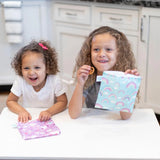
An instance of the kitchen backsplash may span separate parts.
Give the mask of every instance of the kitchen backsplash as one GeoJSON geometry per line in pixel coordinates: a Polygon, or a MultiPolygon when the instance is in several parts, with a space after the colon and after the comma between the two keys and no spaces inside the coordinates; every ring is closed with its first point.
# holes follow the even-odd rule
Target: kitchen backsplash
{"type": "Polygon", "coordinates": [[[82,1],[97,2],[111,3],[118,4],[131,5],[140,6],[147,7],[160,8],[160,0],[144,0],[146,1],[142,0],[144,1],[138,0],[79,0],[82,1]]]}
{"type": "MultiPolygon", "coordinates": [[[[160,8],[160,0],[70,0],[73,1],[77,1],[90,2],[94,2],[109,3],[117,4],[128,5],[140,6],[145,7],[160,8]]],[[[4,0],[0,0],[0,4],[1,6],[1,1],[5,1],[4,0]]],[[[23,1],[25,0],[21,0],[23,1]]],[[[49,0],[51,1],[53,0],[49,0]]]]}

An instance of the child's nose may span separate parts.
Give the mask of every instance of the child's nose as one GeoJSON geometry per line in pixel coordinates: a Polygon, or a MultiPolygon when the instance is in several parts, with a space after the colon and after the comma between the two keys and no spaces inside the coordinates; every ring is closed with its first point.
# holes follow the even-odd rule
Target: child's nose
{"type": "Polygon", "coordinates": [[[101,49],[99,53],[99,56],[105,56],[105,54],[106,54],[104,49],[101,49]]]}
{"type": "Polygon", "coordinates": [[[34,74],[34,70],[32,69],[30,69],[29,72],[30,75],[34,74]]]}

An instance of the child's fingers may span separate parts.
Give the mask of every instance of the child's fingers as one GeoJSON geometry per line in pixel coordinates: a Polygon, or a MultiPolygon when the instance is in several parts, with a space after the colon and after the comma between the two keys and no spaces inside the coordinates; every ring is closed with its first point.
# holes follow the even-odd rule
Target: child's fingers
{"type": "Polygon", "coordinates": [[[83,65],[78,71],[78,73],[79,75],[83,73],[85,74],[89,74],[90,68],[91,67],[87,65],[83,65]]]}
{"type": "Polygon", "coordinates": [[[93,67],[91,71],[91,66],[87,65],[82,65],[84,66],[80,67],[77,73],[77,75],[78,83],[82,85],[83,86],[88,78],[88,77],[90,73],[90,70],[92,74],[94,70],[93,67]]]}
{"type": "Polygon", "coordinates": [[[41,121],[43,121],[43,117],[41,116],[39,116],[38,120],[41,121]]]}
{"type": "Polygon", "coordinates": [[[46,121],[50,119],[51,118],[51,114],[45,111],[41,112],[38,119],[40,120],[38,121],[46,121]]]}
{"type": "Polygon", "coordinates": [[[41,121],[43,120],[43,116],[42,111],[39,115],[38,120],[41,121]]]}
{"type": "Polygon", "coordinates": [[[20,115],[18,118],[18,122],[22,122],[22,117],[20,115]]]}
{"type": "Polygon", "coordinates": [[[28,117],[26,116],[19,116],[18,119],[18,121],[22,123],[26,123],[28,121],[28,117]]]}
{"type": "Polygon", "coordinates": [[[38,118],[39,121],[42,121],[43,117],[42,115],[41,117],[41,113],[38,118]]]}
{"type": "Polygon", "coordinates": [[[39,117],[39,121],[46,121],[50,119],[50,116],[48,115],[44,115],[39,117]]]}
{"type": "Polygon", "coordinates": [[[20,113],[18,117],[18,121],[24,123],[25,123],[32,119],[31,115],[27,112],[23,113],[20,113]]]}
{"type": "Polygon", "coordinates": [[[131,71],[132,70],[128,69],[125,71],[125,74],[129,74],[131,71]]]}
{"type": "Polygon", "coordinates": [[[77,72],[78,77],[79,76],[83,74],[84,75],[88,75],[89,71],[81,69],[77,72]]]}
{"type": "Polygon", "coordinates": [[[88,66],[90,65],[84,65],[79,69],[78,74],[79,75],[83,73],[89,75],[93,74],[95,70],[94,67],[88,66]]]}
{"type": "Polygon", "coordinates": [[[134,69],[133,71],[132,69],[132,74],[139,76],[140,75],[138,71],[136,70],[138,69],[134,69]]]}
{"type": "Polygon", "coordinates": [[[132,74],[138,76],[140,75],[138,71],[136,70],[138,69],[132,69],[134,70],[129,69],[125,71],[125,74],[132,74]]]}
{"type": "Polygon", "coordinates": [[[29,113],[28,118],[30,121],[32,118],[32,117],[29,113]]]}

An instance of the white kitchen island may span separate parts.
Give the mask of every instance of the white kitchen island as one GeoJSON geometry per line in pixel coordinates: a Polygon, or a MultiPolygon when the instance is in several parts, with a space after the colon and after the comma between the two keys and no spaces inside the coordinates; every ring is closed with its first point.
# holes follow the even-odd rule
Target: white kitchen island
{"type": "MultiPolygon", "coordinates": [[[[0,116],[0,159],[29,159],[60,160],[64,159],[71,160],[87,159],[98,160],[160,160],[160,128],[153,111],[150,109],[135,109],[132,116],[129,120],[121,120],[119,113],[115,113],[107,111],[94,109],[88,109],[84,108],[81,116],[77,119],[71,119],[68,114],[68,109],[52,117],[53,120],[60,129],[61,133],[60,135],[43,138],[28,140],[23,140],[18,130],[15,126],[17,122],[17,115],[11,112],[5,107],[0,116]]],[[[42,108],[28,108],[28,110],[31,114],[34,120],[38,117],[39,112],[43,110],[42,108]]]]}

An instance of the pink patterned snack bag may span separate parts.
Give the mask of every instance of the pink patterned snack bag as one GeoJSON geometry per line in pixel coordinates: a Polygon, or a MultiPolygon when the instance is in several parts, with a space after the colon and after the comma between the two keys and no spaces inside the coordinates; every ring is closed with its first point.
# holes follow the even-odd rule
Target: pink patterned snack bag
{"type": "Polygon", "coordinates": [[[46,121],[42,121],[42,122],[38,120],[33,120],[26,123],[23,123],[19,122],[17,128],[18,126],[18,129],[20,133],[21,134],[23,139],[27,140],[29,139],[40,138],[49,136],[58,135],[61,133],[59,128],[57,127],[53,121],[53,120],[49,119],[51,120],[46,121]]]}

